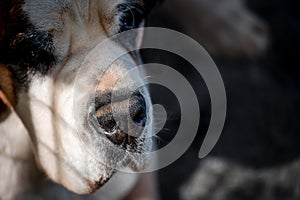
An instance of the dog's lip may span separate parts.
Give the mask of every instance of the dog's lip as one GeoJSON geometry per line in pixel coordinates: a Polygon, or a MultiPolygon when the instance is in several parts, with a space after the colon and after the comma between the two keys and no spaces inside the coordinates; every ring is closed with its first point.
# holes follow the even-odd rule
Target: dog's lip
{"type": "Polygon", "coordinates": [[[111,177],[106,177],[108,178],[101,178],[97,181],[95,181],[94,186],[94,190],[98,190],[99,189],[103,186],[109,181],[111,177]]]}
{"type": "Polygon", "coordinates": [[[88,190],[88,194],[90,194],[98,190],[106,184],[111,178],[114,174],[115,172],[116,171],[112,169],[107,173],[103,174],[100,176],[99,177],[101,178],[95,178],[95,179],[90,181],[89,187],[90,189],[88,190]]]}

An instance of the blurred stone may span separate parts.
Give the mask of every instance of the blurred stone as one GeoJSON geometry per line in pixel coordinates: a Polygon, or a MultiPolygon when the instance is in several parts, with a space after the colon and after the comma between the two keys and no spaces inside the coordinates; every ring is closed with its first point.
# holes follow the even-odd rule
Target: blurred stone
{"type": "Polygon", "coordinates": [[[259,170],[249,169],[223,159],[215,158],[209,158],[202,161],[192,178],[181,189],[181,198],[185,200],[300,200],[300,160],[275,168],[261,169],[259,170]]]}

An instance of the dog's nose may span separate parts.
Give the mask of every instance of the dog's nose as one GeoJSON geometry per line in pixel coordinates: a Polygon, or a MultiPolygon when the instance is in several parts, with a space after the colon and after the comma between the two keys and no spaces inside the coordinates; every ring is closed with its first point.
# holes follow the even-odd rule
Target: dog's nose
{"type": "Polygon", "coordinates": [[[139,93],[130,98],[129,110],[130,116],[134,123],[138,126],[145,126],[146,120],[146,103],[144,97],[139,93]]]}
{"type": "Polygon", "coordinates": [[[129,99],[113,102],[109,101],[107,97],[100,96],[98,102],[102,102],[98,108],[96,112],[96,117],[99,125],[104,131],[109,140],[115,144],[131,144],[135,139],[141,135],[141,128],[145,127],[147,116],[147,112],[145,99],[141,93],[134,93],[129,99]],[[132,123],[135,126],[139,127],[138,129],[130,127],[132,123]],[[117,119],[114,118],[117,117],[117,119]]]}

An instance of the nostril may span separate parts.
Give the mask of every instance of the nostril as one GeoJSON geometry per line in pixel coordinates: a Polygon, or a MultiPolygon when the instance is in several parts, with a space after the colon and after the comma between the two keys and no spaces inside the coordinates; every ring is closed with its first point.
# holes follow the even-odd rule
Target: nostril
{"type": "Polygon", "coordinates": [[[117,126],[116,122],[113,117],[112,113],[108,113],[108,114],[101,115],[101,113],[97,112],[96,115],[98,122],[101,128],[102,128],[109,133],[113,133],[116,129],[116,124],[117,126]]]}
{"type": "Polygon", "coordinates": [[[139,126],[145,126],[147,116],[146,113],[146,103],[144,97],[139,93],[138,93],[134,95],[130,98],[129,104],[130,102],[129,108],[130,116],[134,123],[139,126]]]}

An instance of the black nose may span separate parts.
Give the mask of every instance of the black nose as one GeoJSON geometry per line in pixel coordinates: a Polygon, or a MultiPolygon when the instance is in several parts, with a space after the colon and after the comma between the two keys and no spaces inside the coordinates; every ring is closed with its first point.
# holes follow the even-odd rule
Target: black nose
{"type": "Polygon", "coordinates": [[[139,93],[137,93],[131,97],[129,102],[130,104],[129,106],[129,110],[130,116],[134,123],[139,126],[145,126],[147,116],[146,113],[146,103],[144,97],[139,93]]]}
{"type": "Polygon", "coordinates": [[[146,104],[145,99],[141,93],[137,92],[129,98],[129,101],[122,100],[118,102],[113,102],[114,106],[114,116],[112,110],[112,103],[106,99],[108,95],[101,96],[103,95],[99,96],[98,104],[100,105],[96,110],[96,116],[99,126],[104,130],[107,137],[115,144],[130,144],[142,133],[132,133],[128,134],[126,130],[121,130],[125,128],[119,128],[120,124],[127,124],[128,120],[128,116],[121,116],[128,111],[129,106],[129,114],[131,119],[136,126],[140,127],[144,127],[146,123],[147,113],[146,104]],[[118,115],[118,124],[113,117],[118,115]]]}

